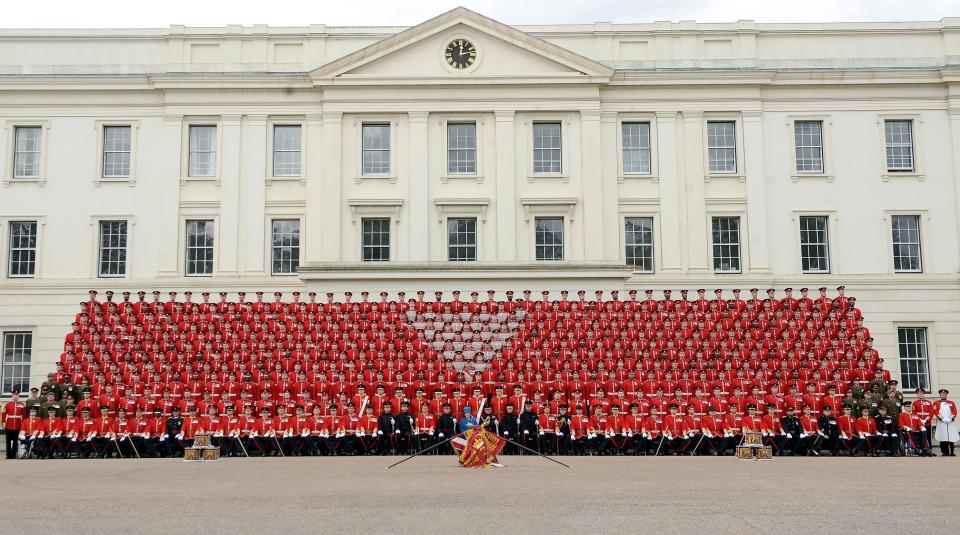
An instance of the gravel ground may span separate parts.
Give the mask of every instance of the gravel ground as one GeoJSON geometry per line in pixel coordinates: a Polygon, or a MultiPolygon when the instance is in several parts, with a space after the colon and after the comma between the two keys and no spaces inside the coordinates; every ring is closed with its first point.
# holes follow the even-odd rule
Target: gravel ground
{"type": "Polygon", "coordinates": [[[400,458],[306,458],[226,459],[219,463],[186,463],[172,459],[130,460],[0,461],[0,477],[15,494],[32,498],[5,515],[6,533],[182,533],[243,535],[281,530],[285,533],[448,533],[461,527],[471,530],[474,518],[489,532],[546,533],[700,533],[903,533],[955,533],[960,521],[957,459],[781,458],[765,462],[710,458],[560,457],[573,468],[567,469],[538,457],[503,457],[504,469],[471,470],[458,468],[454,457],[422,456],[388,470],[384,469],[400,458]]]}

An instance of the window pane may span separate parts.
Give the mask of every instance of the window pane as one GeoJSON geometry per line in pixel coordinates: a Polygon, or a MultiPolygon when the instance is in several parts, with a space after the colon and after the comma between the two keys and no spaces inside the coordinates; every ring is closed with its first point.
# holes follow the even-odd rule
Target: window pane
{"type": "Polygon", "coordinates": [[[533,167],[534,173],[560,173],[562,168],[561,161],[561,124],[557,122],[533,123],[533,167]]]}
{"type": "Polygon", "coordinates": [[[652,273],[654,269],[653,217],[627,217],[625,223],[626,262],[637,271],[652,273]]]}
{"type": "Polygon", "coordinates": [[[3,332],[2,383],[2,396],[9,396],[15,389],[25,394],[29,391],[30,371],[32,356],[32,333],[26,332],[3,332]]]}
{"type": "Polygon", "coordinates": [[[99,277],[123,277],[126,273],[127,231],[127,221],[101,221],[99,227],[99,277]]]}
{"type": "Polygon", "coordinates": [[[447,128],[447,146],[448,174],[476,174],[476,123],[448,123],[447,128]]]}
{"type": "Polygon", "coordinates": [[[737,172],[736,146],[735,121],[724,121],[722,122],[707,122],[708,161],[710,173],[733,173],[737,172]]]}
{"type": "Polygon", "coordinates": [[[362,261],[390,261],[390,218],[364,218],[362,221],[362,261]]]}
{"type": "Polygon", "coordinates": [[[825,273],[829,271],[828,220],[826,216],[801,216],[800,221],[800,236],[802,272],[808,272],[825,273]]]}
{"type": "Polygon", "coordinates": [[[213,221],[207,220],[196,220],[186,222],[186,274],[192,276],[213,275],[214,248],[213,221]]]}
{"type": "Polygon", "coordinates": [[[886,158],[887,170],[893,172],[909,172],[914,171],[914,151],[912,129],[912,120],[887,120],[885,124],[886,158]]]}
{"type": "Polygon", "coordinates": [[[390,174],[390,124],[363,124],[362,129],[362,174],[390,174]]]}
{"type": "Polygon", "coordinates": [[[535,219],[535,256],[536,260],[564,260],[564,221],[562,217],[541,217],[535,219]]]}
{"type": "Polygon", "coordinates": [[[189,131],[189,151],[188,176],[197,177],[212,176],[216,176],[216,126],[190,126],[189,131]]]}
{"type": "Polygon", "coordinates": [[[740,252],[739,217],[714,217],[712,221],[713,254],[714,270],[719,273],[739,273],[741,269],[740,258],[740,252]]]}
{"type": "Polygon", "coordinates": [[[637,174],[651,174],[651,152],[650,123],[642,122],[622,123],[622,142],[623,172],[637,174]]]}
{"type": "Polygon", "coordinates": [[[911,215],[893,215],[891,219],[893,255],[894,267],[895,272],[922,272],[921,256],[920,223],[919,216],[911,215]]]}
{"type": "Polygon", "coordinates": [[[795,135],[796,169],[798,173],[823,173],[822,121],[795,121],[794,125],[795,135]]]}
{"type": "Polygon", "coordinates": [[[31,277],[35,276],[37,253],[37,237],[38,225],[36,221],[10,221],[9,226],[8,271],[8,277],[31,277]]]}
{"type": "Polygon", "coordinates": [[[908,327],[898,327],[898,346],[900,359],[901,377],[901,387],[906,391],[918,388],[930,389],[928,373],[928,361],[926,328],[908,327]]]}
{"type": "Polygon", "coordinates": [[[273,176],[300,176],[301,172],[301,125],[275,125],[274,132],[273,176]]]}
{"type": "Polygon", "coordinates": [[[295,274],[299,266],[300,250],[300,220],[294,219],[290,220],[272,220],[272,271],[273,275],[290,274],[295,274]]]}
{"type": "Polygon", "coordinates": [[[450,261],[475,261],[477,258],[477,245],[476,226],[477,220],[474,218],[450,218],[447,222],[448,256],[450,261]]]}
{"type": "Polygon", "coordinates": [[[104,126],[103,131],[103,166],[102,173],[103,177],[128,177],[130,173],[131,135],[131,126],[104,126]]]}
{"type": "Polygon", "coordinates": [[[15,136],[13,178],[36,178],[40,176],[41,127],[15,127],[15,136]]]}

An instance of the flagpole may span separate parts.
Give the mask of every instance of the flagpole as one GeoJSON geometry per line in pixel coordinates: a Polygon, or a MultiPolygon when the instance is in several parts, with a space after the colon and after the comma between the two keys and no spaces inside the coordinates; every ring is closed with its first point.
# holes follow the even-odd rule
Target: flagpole
{"type": "Polygon", "coordinates": [[[389,469],[426,452],[433,449],[443,445],[451,441],[455,438],[464,434],[464,432],[461,432],[446,439],[436,444],[432,445],[417,452],[387,467],[386,469],[389,469]]]}
{"type": "Polygon", "coordinates": [[[543,454],[516,442],[510,440],[505,437],[503,437],[506,442],[513,444],[528,451],[553,462],[561,465],[569,469],[572,469],[572,467],[553,458],[543,454]]]}

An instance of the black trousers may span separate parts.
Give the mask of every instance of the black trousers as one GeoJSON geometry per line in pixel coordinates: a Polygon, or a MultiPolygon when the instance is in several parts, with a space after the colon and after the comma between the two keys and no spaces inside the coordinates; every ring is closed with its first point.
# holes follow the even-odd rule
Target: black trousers
{"type": "Polygon", "coordinates": [[[19,447],[19,430],[5,429],[5,435],[6,459],[16,459],[19,447]]]}

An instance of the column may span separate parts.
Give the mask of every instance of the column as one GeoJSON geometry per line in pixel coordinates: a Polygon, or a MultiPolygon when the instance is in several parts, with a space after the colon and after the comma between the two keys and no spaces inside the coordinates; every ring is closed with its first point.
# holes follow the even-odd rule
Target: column
{"type": "Polygon", "coordinates": [[[685,186],[684,208],[686,218],[681,220],[681,234],[687,237],[686,255],[690,273],[704,273],[712,271],[708,251],[710,247],[705,198],[705,177],[703,131],[703,112],[695,111],[683,113],[682,126],[683,124],[682,138],[683,144],[680,148],[681,160],[684,166],[685,186]]]}
{"type": "Polygon", "coordinates": [[[765,187],[764,149],[763,145],[762,112],[758,111],[743,112],[746,192],[747,202],[747,221],[750,259],[749,268],[751,272],[770,272],[769,259],[769,244],[767,212],[767,201],[765,187]]]}
{"type": "Polygon", "coordinates": [[[428,141],[428,112],[424,111],[408,112],[409,124],[409,148],[410,152],[409,165],[409,225],[410,253],[409,260],[415,262],[439,259],[429,258],[428,246],[430,230],[429,226],[430,214],[429,200],[428,141]]]}
{"type": "Polygon", "coordinates": [[[516,236],[517,201],[516,196],[516,166],[515,127],[515,112],[511,110],[499,110],[495,112],[496,158],[496,194],[497,254],[496,260],[503,262],[512,262],[516,260],[517,245],[516,236]]]}
{"type": "MultiPolygon", "coordinates": [[[[960,154],[960,102],[956,97],[952,96],[949,100],[949,112],[952,148],[951,152],[953,183],[954,203],[955,209],[954,213],[955,223],[955,241],[957,241],[958,251],[960,251],[960,161],[956,161],[960,154]]],[[[956,264],[956,270],[960,273],[960,263],[956,264]]],[[[951,94],[955,91],[953,84],[951,84],[951,94]]],[[[953,261],[960,262],[960,255],[953,261]]]]}
{"type": "Polygon", "coordinates": [[[321,143],[321,159],[322,163],[320,179],[320,212],[319,216],[320,228],[320,262],[333,262],[342,260],[342,245],[341,240],[343,203],[341,198],[342,172],[342,112],[324,112],[323,117],[323,133],[321,143]]]}
{"type": "Polygon", "coordinates": [[[178,260],[181,256],[179,212],[181,180],[183,176],[182,161],[182,145],[183,115],[165,115],[163,119],[162,146],[162,164],[160,198],[155,206],[158,212],[159,228],[156,235],[159,243],[156,244],[157,262],[158,269],[157,277],[175,277],[179,275],[179,265],[178,260]]]}
{"type": "Polygon", "coordinates": [[[217,255],[217,274],[223,276],[236,276],[238,269],[239,250],[240,202],[240,160],[241,156],[240,143],[241,115],[224,115],[222,119],[222,140],[219,146],[222,152],[220,159],[221,172],[220,187],[220,219],[215,240],[217,255]]]}
{"type": "Polygon", "coordinates": [[[682,158],[682,132],[678,120],[678,112],[657,112],[656,130],[658,154],[659,192],[659,225],[660,245],[659,250],[662,272],[683,272],[685,250],[687,238],[681,232],[684,219],[684,168],[682,158]]]}
{"type": "Polygon", "coordinates": [[[264,275],[268,272],[264,264],[268,261],[264,227],[266,219],[265,208],[265,200],[266,175],[268,171],[268,153],[272,155],[272,147],[268,146],[267,115],[251,115],[246,118],[241,137],[242,149],[240,155],[240,202],[241,210],[240,225],[243,229],[243,240],[239,241],[240,256],[239,269],[241,273],[252,275],[264,275]]]}
{"type": "Polygon", "coordinates": [[[305,130],[305,162],[304,175],[306,182],[305,192],[306,196],[304,222],[301,231],[301,242],[303,246],[303,263],[307,265],[323,261],[323,236],[325,229],[321,221],[323,212],[322,203],[322,192],[324,176],[324,167],[329,164],[325,160],[323,152],[324,124],[322,114],[307,114],[306,119],[305,130]]]}
{"type": "Polygon", "coordinates": [[[604,210],[616,212],[615,208],[606,206],[604,202],[604,179],[601,167],[601,147],[600,114],[599,110],[580,110],[581,132],[581,165],[583,212],[581,224],[584,256],[582,260],[594,261],[603,259],[606,239],[610,230],[604,223],[607,218],[603,216],[604,210]],[[600,236],[593,235],[594,229],[601,232],[600,236]]]}
{"type": "MultiPolygon", "coordinates": [[[[620,154],[618,154],[617,133],[617,122],[618,114],[614,112],[600,112],[600,135],[595,137],[597,141],[590,150],[596,150],[600,161],[602,190],[601,195],[601,204],[603,239],[603,259],[612,262],[620,262],[620,229],[621,223],[619,199],[619,184],[618,179],[620,154]]],[[[586,154],[587,147],[586,141],[590,139],[585,127],[584,135],[585,145],[584,149],[586,154]]]]}

